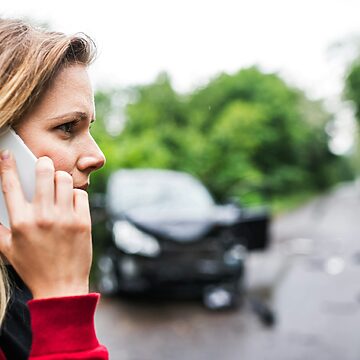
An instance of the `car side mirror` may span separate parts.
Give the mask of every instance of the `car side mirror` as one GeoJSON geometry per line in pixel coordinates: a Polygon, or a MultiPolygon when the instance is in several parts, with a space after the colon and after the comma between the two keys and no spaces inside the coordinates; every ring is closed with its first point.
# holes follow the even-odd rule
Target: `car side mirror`
{"type": "Polygon", "coordinates": [[[238,207],[242,207],[242,204],[240,200],[236,197],[228,197],[226,200],[224,205],[230,205],[238,207]]]}

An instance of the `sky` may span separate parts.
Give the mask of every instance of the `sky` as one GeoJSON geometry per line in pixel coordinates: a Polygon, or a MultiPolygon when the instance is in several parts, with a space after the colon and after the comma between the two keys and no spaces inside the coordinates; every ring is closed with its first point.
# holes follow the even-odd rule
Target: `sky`
{"type": "Polygon", "coordinates": [[[304,89],[311,98],[335,98],[341,93],[344,64],[349,57],[349,47],[334,50],[334,43],[343,42],[360,33],[360,1],[350,0],[125,0],[112,1],[66,0],[57,1],[35,0],[13,0],[1,3],[0,14],[6,17],[27,17],[50,24],[53,29],[70,33],[82,31],[88,34],[96,41],[99,51],[98,59],[90,71],[96,87],[115,86],[124,86],[151,82],[160,71],[167,71],[170,75],[174,85],[179,91],[187,91],[206,82],[220,72],[232,73],[246,66],[257,65],[266,72],[277,72],[291,84],[304,89]]]}
{"type": "Polygon", "coordinates": [[[165,71],[169,74],[177,91],[186,92],[204,84],[221,72],[233,73],[244,67],[256,65],[265,72],[276,72],[292,86],[300,87],[311,99],[323,99],[327,109],[335,115],[329,146],[334,153],[343,154],[351,150],[354,140],[355,125],[354,112],[350,105],[340,101],[346,65],[360,48],[360,1],[356,0],[101,0],[56,0],[10,0],[0,4],[0,15],[6,17],[26,17],[49,25],[52,29],[68,33],[85,32],[93,38],[97,45],[99,56],[90,69],[95,88],[118,87],[148,83],[154,80],[160,72],[165,71]]]}

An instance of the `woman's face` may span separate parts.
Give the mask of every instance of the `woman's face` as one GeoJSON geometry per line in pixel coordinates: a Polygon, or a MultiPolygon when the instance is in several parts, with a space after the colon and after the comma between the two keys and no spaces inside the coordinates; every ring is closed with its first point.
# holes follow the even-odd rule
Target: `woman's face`
{"type": "Polygon", "coordinates": [[[68,172],[73,178],[74,187],[86,190],[89,183],[89,174],[103,166],[105,162],[105,157],[93,139],[89,131],[91,123],[95,119],[94,96],[86,68],[82,65],[73,65],[62,70],[54,79],[50,87],[34,107],[15,128],[16,131],[36,157],[47,156],[52,159],[56,170],[62,170],[68,172]]]}

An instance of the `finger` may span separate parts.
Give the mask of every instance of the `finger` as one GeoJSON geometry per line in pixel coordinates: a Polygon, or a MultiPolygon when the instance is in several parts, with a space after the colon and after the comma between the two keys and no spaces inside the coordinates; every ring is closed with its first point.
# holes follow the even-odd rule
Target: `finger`
{"type": "Polygon", "coordinates": [[[79,189],[74,189],[73,193],[74,195],[74,209],[78,216],[86,221],[91,221],[90,214],[90,210],[88,196],[87,192],[83,190],[79,189]]]}
{"type": "Polygon", "coordinates": [[[55,171],[53,163],[51,159],[47,157],[42,157],[37,160],[36,166],[36,177],[35,202],[41,209],[47,210],[51,208],[55,200],[54,187],[55,189],[54,180],[55,171]]]}
{"type": "Polygon", "coordinates": [[[20,214],[20,212],[24,209],[27,202],[24,196],[19,179],[14,158],[8,150],[3,150],[0,155],[0,177],[2,189],[4,196],[5,201],[9,216],[10,221],[20,214]]]}
{"type": "Polygon", "coordinates": [[[64,171],[55,171],[55,202],[57,206],[64,210],[69,210],[67,211],[73,210],[73,180],[70,174],[64,171]]]}

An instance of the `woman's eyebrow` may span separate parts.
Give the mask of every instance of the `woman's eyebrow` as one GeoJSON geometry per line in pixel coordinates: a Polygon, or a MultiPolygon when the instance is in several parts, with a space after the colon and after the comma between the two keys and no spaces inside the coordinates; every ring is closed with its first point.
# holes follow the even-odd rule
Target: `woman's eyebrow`
{"type": "MultiPolygon", "coordinates": [[[[48,120],[60,120],[72,117],[72,118],[76,118],[81,120],[85,120],[89,118],[87,113],[79,111],[73,111],[75,112],[71,112],[67,113],[57,116],[51,118],[48,120]]],[[[96,120],[93,118],[92,117],[91,122],[93,122],[96,120]]]]}

